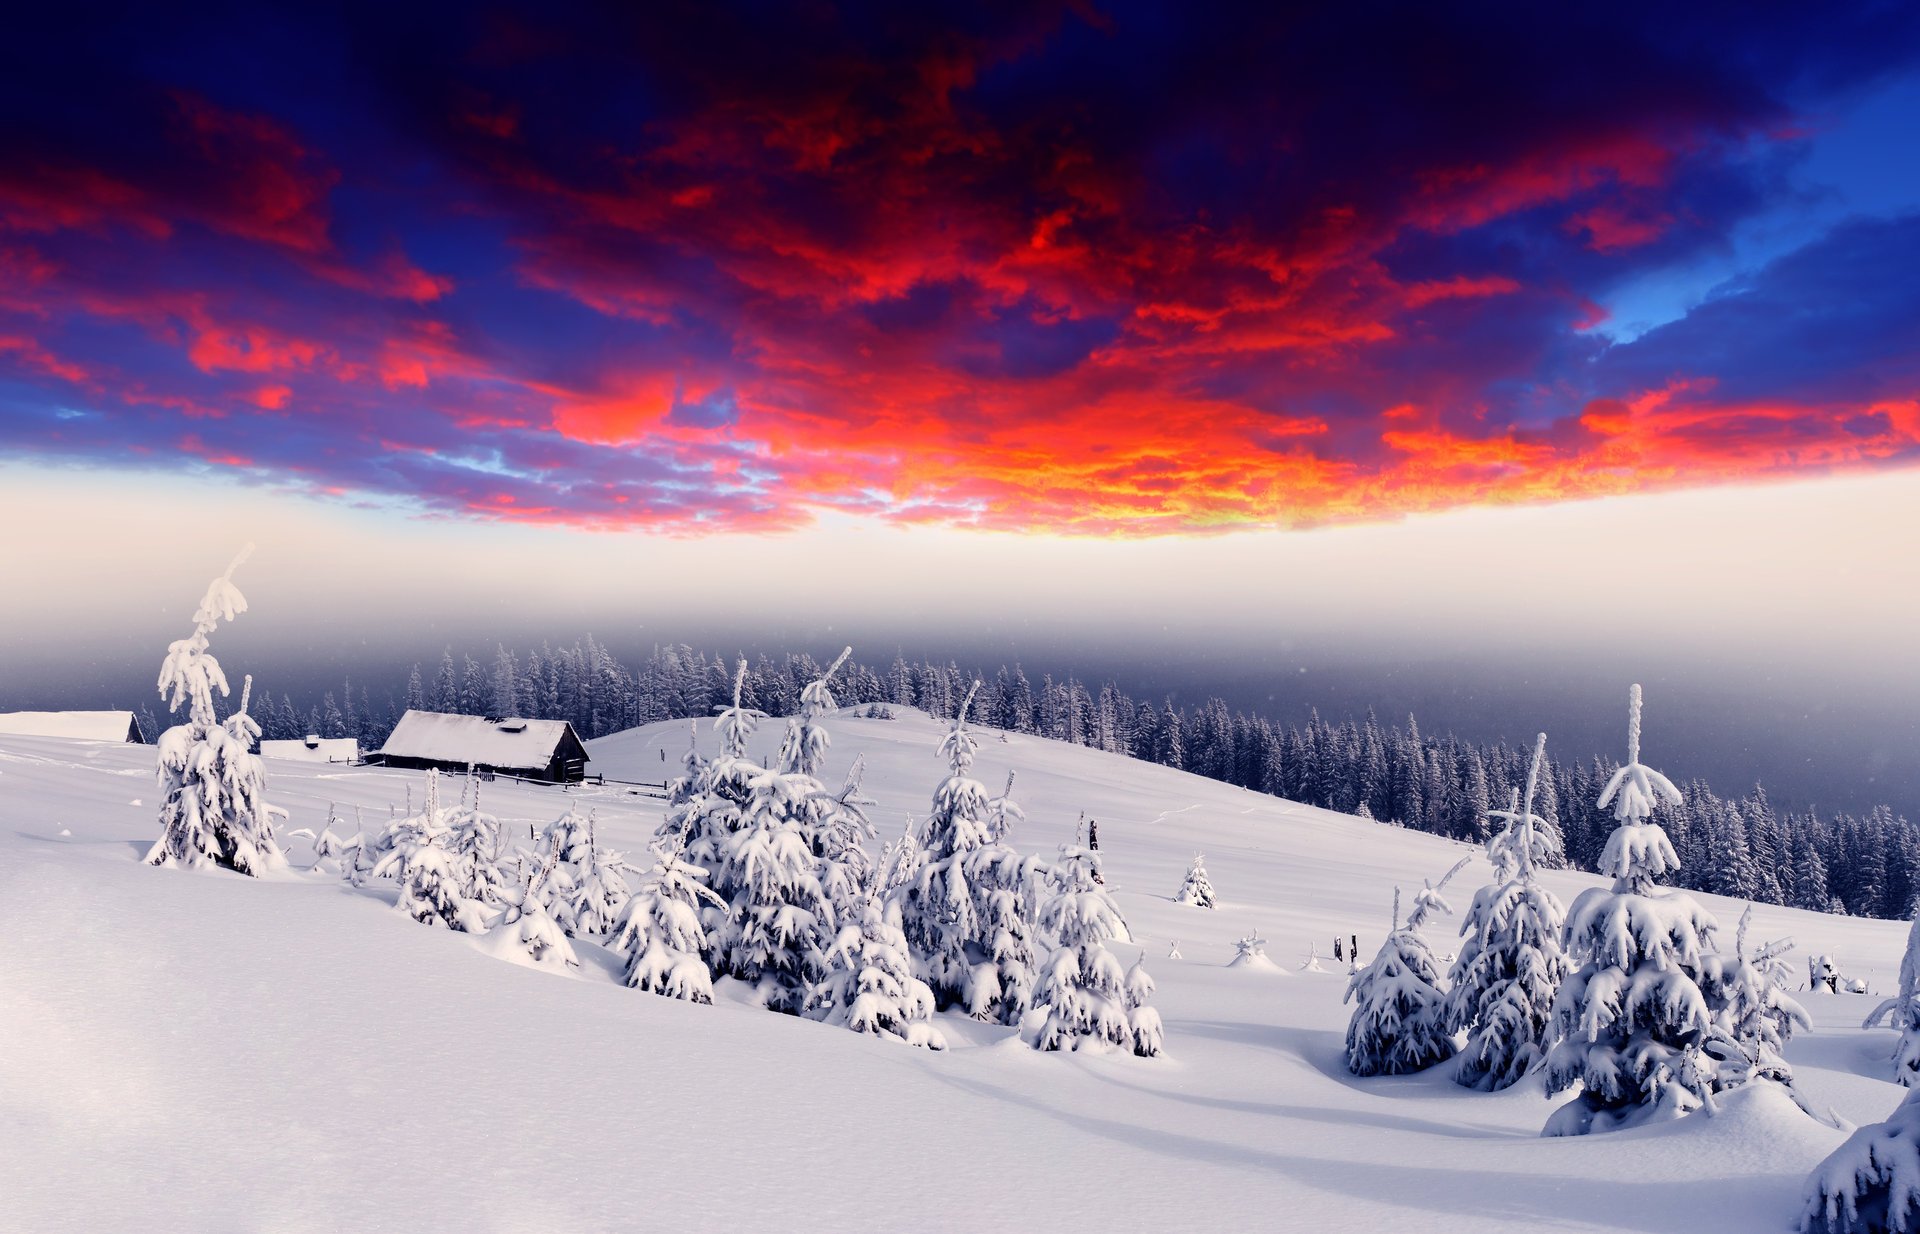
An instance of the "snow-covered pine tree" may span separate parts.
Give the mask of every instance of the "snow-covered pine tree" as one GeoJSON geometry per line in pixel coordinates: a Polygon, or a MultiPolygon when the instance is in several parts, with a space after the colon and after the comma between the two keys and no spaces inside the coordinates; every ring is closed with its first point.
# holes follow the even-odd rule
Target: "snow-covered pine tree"
{"type": "Polygon", "coordinates": [[[1666,777],[1640,764],[1641,689],[1631,687],[1627,763],[1616,771],[1597,800],[1600,808],[1612,807],[1618,825],[1601,856],[1601,872],[1614,877],[1612,888],[1589,888],[1574,901],[1564,932],[1570,960],[1579,966],[1562,985],[1554,1007],[1553,1043],[1548,1054],[1547,1083],[1551,1092],[1577,1085],[1581,1092],[1551,1117],[1543,1134],[1568,1135],[1605,1131],[1685,1114],[1711,1098],[1713,1063],[1702,1048],[1713,1029],[1712,1011],[1698,983],[1717,923],[1688,894],[1659,887],[1658,880],[1680,866],[1672,844],[1652,815],[1657,802],[1679,805],[1683,797],[1666,777]]]}
{"type": "Polygon", "coordinates": [[[334,832],[333,826],[338,821],[335,804],[329,801],[326,820],[317,834],[309,828],[299,828],[288,833],[290,837],[308,839],[313,849],[314,857],[308,868],[310,871],[323,872],[329,864],[344,877],[349,874],[349,863],[356,855],[348,852],[351,842],[334,832]]]}
{"type": "Polygon", "coordinates": [[[688,749],[681,759],[682,773],[666,784],[666,824],[684,832],[684,826],[676,826],[676,813],[684,813],[698,791],[708,762],[700,753],[698,747],[698,721],[688,720],[689,740],[688,749]]]}
{"type": "Polygon", "coordinates": [[[569,793],[566,810],[544,828],[539,838],[541,851],[556,853],[560,862],[577,868],[587,863],[592,843],[590,836],[592,826],[588,813],[581,810],[578,801],[569,793]]]}
{"type": "Polygon", "coordinates": [[[860,919],[863,901],[872,893],[878,874],[867,846],[876,832],[865,808],[876,803],[863,793],[864,758],[856,755],[839,793],[809,792],[802,806],[804,829],[811,835],[819,866],[819,876],[825,900],[832,908],[835,920],[843,924],[860,919]]]}
{"type": "Polygon", "coordinates": [[[1183,884],[1175,899],[1178,903],[1210,909],[1216,908],[1215,894],[1204,865],[1204,854],[1196,853],[1188,870],[1183,884]]]}
{"type": "Polygon", "coordinates": [[[917,838],[918,864],[910,879],[893,892],[903,928],[919,969],[941,1007],[962,1006],[975,1017],[1015,1025],[1030,1006],[1036,975],[1035,917],[1040,885],[1040,863],[992,840],[993,806],[983,785],[969,774],[978,744],[965,719],[976,692],[968,690],[939,749],[950,771],[936,788],[931,809],[917,838]]]}
{"type": "MultiPolygon", "coordinates": [[[[1164,1028],[1158,1012],[1149,1004],[1156,990],[1155,982],[1144,968],[1144,951],[1125,976],[1125,995],[1133,1053],[1143,1057],[1157,1057],[1164,1050],[1164,1028]]],[[[1177,959],[1177,943],[1173,949],[1177,959]]]]}
{"type": "Polygon", "coordinates": [[[883,848],[876,870],[876,878],[881,894],[891,898],[898,889],[912,882],[924,860],[915,835],[914,818],[909,814],[901,834],[883,848]]]}
{"type": "Polygon", "coordinates": [[[1275,971],[1279,968],[1266,955],[1264,949],[1267,940],[1258,937],[1256,932],[1250,932],[1235,941],[1235,954],[1228,963],[1228,967],[1249,967],[1275,971]]]}
{"type": "Polygon", "coordinates": [[[598,842],[596,817],[591,811],[583,812],[571,797],[566,811],[545,827],[539,838],[538,852],[556,854],[556,868],[546,882],[548,890],[544,898],[556,920],[569,936],[583,935],[598,936],[614,929],[633,891],[625,876],[641,872],[598,842]]]}
{"type": "Polygon", "coordinates": [[[549,910],[549,902],[564,902],[564,888],[549,886],[548,881],[554,878],[561,865],[556,851],[550,849],[538,866],[528,872],[527,881],[520,889],[517,904],[500,913],[490,939],[496,948],[505,949],[525,956],[537,965],[554,968],[579,967],[579,961],[568,940],[567,933],[549,910]]]}
{"type": "Polygon", "coordinates": [[[1097,881],[1099,854],[1083,847],[1065,846],[1054,872],[1058,888],[1041,908],[1040,925],[1057,943],[1045,967],[1037,998],[1047,1014],[1030,1042],[1038,1051],[1133,1049],[1125,975],[1118,961],[1106,948],[1107,941],[1121,936],[1122,922],[1110,896],[1097,881]]]}
{"type": "Polygon", "coordinates": [[[855,905],[827,953],[828,973],[809,995],[810,1014],[831,1024],[935,1050],[947,1048],[945,1038],[933,1024],[934,1000],[931,989],[915,975],[910,950],[898,923],[898,908],[871,891],[855,905]]]}
{"type": "Polygon", "coordinates": [[[418,922],[470,933],[483,933],[489,925],[488,907],[464,895],[465,878],[450,847],[451,832],[447,818],[450,812],[438,806],[438,772],[429,770],[426,803],[423,814],[402,820],[391,829],[388,850],[372,871],[375,877],[395,877],[400,885],[396,907],[418,922]]]}
{"type": "Polygon", "coordinates": [[[685,862],[671,840],[665,838],[654,846],[655,863],[649,883],[628,901],[610,946],[626,955],[624,981],[629,987],[691,1002],[712,1003],[712,976],[705,954],[708,934],[701,921],[701,906],[725,909],[719,898],[706,884],[706,872],[685,862]]]}
{"type": "MultiPolygon", "coordinates": [[[[1037,927],[1040,891],[1044,874],[1037,858],[1024,856],[1005,844],[992,844],[971,853],[966,860],[968,883],[975,898],[977,920],[983,929],[978,948],[981,958],[971,974],[969,1013],[979,1019],[993,1019],[1008,1025],[1017,1024],[1033,1004],[1044,943],[1037,927]]],[[[1123,918],[1116,911],[1120,938],[1130,938],[1123,918]]]]}
{"type": "Polygon", "coordinates": [[[659,838],[715,895],[696,904],[707,939],[700,950],[717,972],[723,971],[720,957],[735,932],[730,906],[737,888],[728,878],[728,865],[735,837],[753,794],[752,781],[767,772],[747,757],[747,747],[757,723],[765,714],[743,705],[746,665],[742,659],[736,672],[731,706],[718,706],[714,727],[720,737],[720,751],[711,759],[703,759],[692,746],[685,759],[690,773],[670,786],[668,806],[659,838]]]}
{"type": "Polygon", "coordinates": [[[1804,1009],[1772,981],[1748,948],[1747,938],[1752,912],[1750,904],[1740,918],[1734,954],[1703,956],[1700,985],[1715,1025],[1701,1049],[1714,1061],[1713,1091],[1723,1091],[1754,1080],[1772,1080],[1794,1091],[1792,1071],[1781,1053],[1794,1032],[1811,1026],[1804,1009]]]}
{"type": "Polygon", "coordinates": [[[829,735],[819,723],[820,718],[836,710],[837,705],[830,688],[831,677],[849,660],[852,648],[848,646],[825,671],[800,691],[798,713],[790,719],[780,754],[781,772],[817,778],[831,741],[829,735]]]}
{"type": "Polygon", "coordinates": [[[600,936],[615,929],[632,895],[632,888],[626,876],[641,872],[626,862],[622,854],[605,846],[598,838],[596,815],[590,811],[587,816],[585,857],[573,865],[563,925],[569,935],[600,936]]]}
{"type": "Polygon", "coordinates": [[[1006,843],[1013,824],[1025,819],[1024,810],[1011,798],[1017,773],[1010,770],[1002,793],[988,801],[988,832],[992,842],[996,844],[1006,843]]]}
{"type": "Polygon", "coordinates": [[[1844,1143],[1817,1166],[1808,1179],[1806,1204],[1800,1227],[1802,1234],[1915,1234],[1920,1231],[1920,1087],[1911,1088],[1886,1121],[1858,1127],[1844,1143]]]}
{"type": "Polygon", "coordinates": [[[1400,1075],[1424,1070],[1453,1056],[1456,1046],[1446,1022],[1445,1001],[1438,964],[1420,930],[1432,914],[1452,912],[1439,892],[1469,860],[1461,859],[1436,886],[1430,882],[1416,896],[1404,923],[1399,921],[1399,891],[1395,891],[1392,925],[1378,954],[1368,966],[1353,975],[1343,1000],[1356,1004],[1346,1037],[1347,1068],[1357,1076],[1400,1075]]]}
{"type": "Polygon", "coordinates": [[[220,867],[255,876],[287,867],[275,833],[275,816],[286,812],[266,802],[266,772],[254,749],[261,730],[247,712],[247,701],[222,724],[215,715],[214,692],[226,697],[230,690],[218,660],[208,652],[209,637],[223,620],[230,622],[248,607],[231,576],[253,551],[250,543],[209,586],[193,617],[194,633],[171,644],[158,678],[158,690],[172,712],[187,707],[186,721],[161,734],[157,744],[161,834],[144,859],[154,866],[220,867]]]}
{"type": "MultiPolygon", "coordinates": [[[[480,809],[480,780],[471,765],[464,782],[461,805],[453,810],[448,822],[450,833],[449,842],[460,878],[463,896],[495,913],[508,903],[511,895],[509,873],[504,866],[506,844],[499,818],[480,809]]],[[[560,870],[542,881],[543,895],[558,895],[568,871],[560,870]]]]}
{"type": "Polygon", "coordinates": [[[761,713],[743,706],[747,664],[743,659],[736,674],[734,703],[718,719],[725,749],[705,770],[701,791],[689,807],[693,827],[688,852],[701,858],[694,866],[712,871],[712,888],[726,904],[725,912],[709,919],[709,950],[715,972],[753,984],[764,1007],[794,1015],[803,1009],[808,988],[825,974],[825,951],[838,930],[821,882],[822,804],[833,800],[811,774],[764,769],[745,756],[747,742],[761,713]]]}
{"type": "Polygon", "coordinates": [[[1537,882],[1535,867],[1554,851],[1553,837],[1532,809],[1545,762],[1545,733],[1537,738],[1523,799],[1517,789],[1509,810],[1491,813],[1507,825],[1486,844],[1496,881],[1478,891],[1462,925],[1463,944],[1450,973],[1446,1012],[1449,1031],[1467,1033],[1454,1073],[1456,1083],[1482,1091],[1498,1091],[1515,1083],[1544,1058],[1555,996],[1569,968],[1560,944],[1565,912],[1557,899],[1537,882]]]}
{"type": "Polygon", "coordinates": [[[1913,922],[1900,966],[1897,994],[1878,1005],[1862,1024],[1863,1029],[1871,1029],[1884,1022],[1899,1032],[1892,1058],[1894,1063],[1892,1079],[1905,1087],[1920,1089],[1920,903],[1916,903],[1913,922]]]}

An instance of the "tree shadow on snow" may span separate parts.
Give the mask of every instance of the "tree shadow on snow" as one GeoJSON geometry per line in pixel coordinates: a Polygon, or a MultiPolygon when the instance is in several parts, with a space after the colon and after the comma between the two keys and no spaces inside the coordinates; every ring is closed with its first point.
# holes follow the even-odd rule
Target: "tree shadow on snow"
{"type": "MultiPolygon", "coordinates": [[[[1239,1022],[1177,1021],[1175,1025],[1181,1033],[1267,1049],[1298,1058],[1324,1077],[1352,1091],[1378,1097],[1454,1094],[1460,1091],[1451,1081],[1450,1063],[1444,1063],[1412,1075],[1389,1077],[1357,1077],[1347,1069],[1343,1031],[1239,1022]]],[[[1508,1134],[1489,1130],[1486,1134],[1508,1134]]]]}
{"type": "MultiPolygon", "coordinates": [[[[1726,1194],[1691,1180],[1633,1181],[1620,1178],[1462,1167],[1447,1169],[1377,1161],[1311,1157],[1261,1149],[1230,1140],[1212,1140],[1127,1121],[1101,1118],[1081,1109],[1060,1109],[1019,1091],[930,1069],[925,1074],[975,1096],[1025,1108],[1076,1130],[1159,1156],[1200,1164],[1281,1174],[1314,1190],[1351,1199],[1479,1219],[1501,1218],[1547,1224],[1587,1214],[1602,1214],[1614,1228],[1668,1234],[1675,1228],[1693,1228],[1697,1218],[1717,1213],[1732,1222],[1738,1215],[1712,1197],[1726,1194]]],[[[1799,1179],[1745,1179],[1745,1193],[1762,1209],[1783,1212],[1798,1211],[1799,1179]],[[1779,1191],[1778,1198],[1760,1194],[1768,1188],[1779,1191]]],[[[1326,1121],[1367,1122],[1336,1111],[1341,1116],[1326,1121]]],[[[1515,1145],[1550,1143],[1529,1137],[1515,1145]]]]}
{"type": "Polygon", "coordinates": [[[1306,1106],[1208,1096],[1129,1083],[1110,1074],[1096,1073],[1096,1078],[1118,1087],[1147,1095],[1208,1108],[1336,1125],[1361,1125],[1454,1139],[1518,1139],[1531,1141],[1538,1136],[1498,1125],[1443,1122],[1402,1113],[1345,1108],[1306,1106]]]}

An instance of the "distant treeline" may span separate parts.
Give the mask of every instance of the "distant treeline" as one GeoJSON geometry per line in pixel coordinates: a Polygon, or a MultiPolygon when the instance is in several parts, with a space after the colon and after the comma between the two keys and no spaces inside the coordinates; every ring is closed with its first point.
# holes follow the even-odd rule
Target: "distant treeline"
{"type": "MultiPolygon", "coordinates": [[[[1527,751],[1422,734],[1410,716],[1405,726],[1382,725],[1375,717],[1333,723],[1314,715],[1302,726],[1232,710],[1217,698],[1189,708],[1134,699],[1112,682],[1093,689],[1073,678],[1029,677],[1017,666],[983,675],[972,715],[982,725],[1055,738],[1147,760],[1277,796],[1472,842],[1486,838],[1486,810],[1501,807],[1524,777],[1527,751]]],[[[490,665],[448,652],[429,675],[415,666],[402,694],[373,705],[365,687],[350,683],[302,713],[286,695],[256,697],[252,707],[267,737],[351,736],[376,749],[405,708],[567,720],[588,739],[659,720],[706,716],[731,693],[730,662],[683,645],[658,646],[644,662],[630,667],[590,637],[569,647],[544,646],[521,657],[501,647],[490,665]]],[[[1880,806],[1861,817],[1778,811],[1758,784],[1745,796],[1725,799],[1695,779],[1684,785],[1687,804],[1658,814],[1684,863],[1674,882],[1683,887],[1765,902],[1884,918],[1906,918],[1920,889],[1920,828],[1880,806]]],[[[1551,759],[1536,811],[1560,831],[1569,865],[1592,871],[1615,824],[1592,804],[1616,764],[1601,757],[1551,759]]],[[[949,718],[976,675],[957,666],[896,660],[880,670],[851,660],[835,678],[834,693],[846,705],[896,702],[949,718]]],[[[773,715],[792,714],[801,688],[822,670],[805,654],[758,658],[746,676],[747,703],[773,715]]]]}

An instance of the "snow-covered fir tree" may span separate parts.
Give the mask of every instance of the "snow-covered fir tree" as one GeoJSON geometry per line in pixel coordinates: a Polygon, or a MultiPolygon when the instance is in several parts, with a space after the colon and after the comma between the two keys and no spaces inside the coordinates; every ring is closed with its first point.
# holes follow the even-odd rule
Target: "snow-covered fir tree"
{"type": "Polygon", "coordinates": [[[1463,859],[1436,885],[1429,883],[1417,894],[1403,924],[1399,919],[1399,891],[1395,891],[1392,926],[1373,962],[1352,976],[1343,1000],[1356,1004],[1346,1035],[1347,1069],[1359,1076],[1398,1075],[1424,1070],[1453,1056],[1456,1046],[1448,1027],[1439,966],[1421,931],[1430,916],[1452,911],[1439,893],[1468,860],[1463,859]]]}
{"type": "Polygon", "coordinates": [[[1746,943],[1752,912],[1751,905],[1743,912],[1736,935],[1736,946],[1732,955],[1714,954],[1703,957],[1700,986],[1713,1020],[1713,1029],[1700,1048],[1714,1061],[1712,1091],[1721,1091],[1757,1080],[1775,1081],[1793,1091],[1793,1076],[1782,1052],[1795,1031],[1811,1027],[1804,1009],[1772,979],[1746,943]]]}
{"type": "Polygon", "coordinates": [[[1235,941],[1235,954],[1229,961],[1228,967],[1249,967],[1273,970],[1278,968],[1266,955],[1264,949],[1267,940],[1258,937],[1256,932],[1250,932],[1235,941]]]}
{"type": "Polygon", "coordinates": [[[1215,893],[1204,865],[1204,854],[1196,853],[1186,874],[1183,884],[1176,897],[1177,903],[1211,909],[1216,907],[1215,893]]]}
{"type": "Polygon", "coordinates": [[[256,876],[287,866],[275,833],[275,817],[286,813],[266,801],[265,767],[254,751],[261,729],[247,713],[247,701],[223,723],[216,716],[214,695],[228,696],[230,689],[218,661],[208,650],[209,638],[223,620],[230,622],[248,606],[231,577],[253,548],[249,544],[210,585],[193,616],[193,633],[171,644],[159,674],[158,690],[172,713],[186,707],[186,719],[159,736],[157,755],[161,834],[144,859],[155,866],[221,867],[256,876]]]}
{"type": "Polygon", "coordinates": [[[626,956],[623,978],[628,987],[702,1004],[712,1003],[712,974],[705,955],[708,934],[701,920],[702,907],[724,909],[724,904],[706,884],[706,871],[686,863],[672,840],[663,838],[654,848],[656,863],[644,888],[627,902],[610,945],[626,956]]]}
{"type": "Polygon", "coordinates": [[[783,772],[817,778],[830,743],[829,735],[819,722],[822,717],[832,713],[837,706],[830,687],[831,678],[846,662],[851,655],[852,647],[847,647],[826,670],[802,689],[798,698],[799,711],[789,722],[780,754],[780,768],[783,772]]]}
{"type": "Polygon", "coordinates": [[[1037,1050],[1134,1050],[1135,1044],[1125,973],[1105,943],[1120,936],[1124,926],[1112,899],[1096,879],[1100,855],[1086,848],[1065,846],[1053,873],[1058,887],[1041,909],[1041,926],[1057,943],[1045,966],[1037,999],[1047,1014],[1030,1041],[1037,1050]]]}
{"type": "Polygon", "coordinates": [[[543,829],[539,837],[541,851],[555,853],[560,863],[580,867],[588,863],[593,842],[591,837],[592,825],[588,812],[581,810],[578,801],[569,793],[566,810],[543,829]]]}
{"type": "Polygon", "coordinates": [[[1920,1088],[1920,903],[1916,903],[1915,915],[1899,970],[1898,987],[1895,996],[1882,1002],[1864,1020],[1862,1029],[1870,1029],[1884,1022],[1899,1032],[1893,1053],[1893,1080],[1907,1088],[1920,1088]]]}
{"type": "Polygon", "coordinates": [[[1651,819],[1657,802],[1680,806],[1683,796],[1665,776],[1640,764],[1641,689],[1635,684],[1630,692],[1627,762],[1610,779],[1597,800],[1601,809],[1611,807],[1618,825],[1602,854],[1601,870],[1615,879],[1611,888],[1589,888],[1574,900],[1564,933],[1570,960],[1579,966],[1563,984],[1554,1007],[1553,1043],[1548,1054],[1547,1084],[1553,1092],[1577,1085],[1580,1093],[1548,1121],[1546,1135],[1568,1135],[1610,1130],[1685,1114],[1711,1098],[1714,1064],[1703,1048],[1714,1027],[1713,1012],[1699,984],[1717,923],[1688,894],[1661,888],[1657,881],[1679,867],[1678,859],[1665,831],[1651,819]]]}
{"type": "Polygon", "coordinates": [[[994,844],[1006,844],[1014,823],[1025,820],[1025,813],[1012,797],[1016,773],[1010,770],[1002,794],[989,799],[987,819],[989,836],[994,844]]]}
{"type": "MultiPolygon", "coordinates": [[[[830,845],[825,822],[837,804],[810,773],[763,768],[746,756],[747,743],[763,713],[745,705],[746,662],[742,659],[735,677],[733,701],[715,721],[723,742],[721,754],[704,766],[682,809],[669,812],[666,828],[684,832],[688,866],[708,872],[709,884],[723,907],[706,910],[707,952],[716,975],[732,976],[753,986],[762,1004],[775,1011],[799,1013],[809,988],[825,974],[825,951],[837,932],[837,922],[821,882],[820,853],[830,845]]],[[[803,732],[789,757],[802,766],[824,734],[803,732]]]]}
{"type": "MultiPolygon", "coordinates": [[[[970,976],[968,1012],[978,1019],[996,1019],[1003,1024],[1017,1024],[1032,1005],[1045,943],[1037,926],[1040,893],[1045,876],[1038,858],[1024,856],[1008,845],[992,844],[972,852],[966,860],[967,880],[975,900],[975,916],[983,931],[977,949],[980,958],[970,976]]],[[[1131,937],[1116,910],[1119,938],[1131,937]]]]}
{"type": "Polygon", "coordinates": [[[421,814],[401,821],[391,829],[387,851],[371,872],[377,877],[397,879],[400,887],[396,907],[418,922],[470,933],[482,933],[488,928],[490,917],[488,906],[465,895],[466,878],[451,847],[452,830],[448,820],[449,812],[438,805],[438,772],[429,770],[425,808],[421,814]]]}
{"type": "Polygon", "coordinates": [[[915,833],[915,821],[910,814],[906,820],[902,833],[884,847],[876,868],[876,879],[882,894],[891,897],[901,888],[912,882],[924,860],[915,833]]]}
{"type": "MultiPolygon", "coordinates": [[[[511,887],[511,874],[506,865],[506,842],[499,818],[480,809],[480,780],[470,766],[464,783],[461,804],[454,809],[448,821],[450,833],[449,841],[461,882],[463,897],[497,912],[515,894],[511,887]]],[[[561,882],[568,874],[560,869],[541,883],[544,896],[561,896],[561,882]]]]}
{"type": "Polygon", "coordinates": [[[1446,1012],[1449,1031],[1467,1034],[1453,1074],[1458,1084],[1483,1091],[1496,1091],[1514,1084],[1544,1058],[1555,996],[1569,968],[1560,944],[1565,912],[1557,899],[1537,882],[1535,867],[1554,851],[1553,838],[1534,811],[1535,795],[1545,759],[1545,734],[1538,735],[1523,799],[1517,789],[1510,810],[1493,812],[1506,826],[1486,844],[1496,881],[1477,892],[1463,923],[1461,949],[1450,973],[1446,1012]]]}
{"type": "Polygon", "coordinates": [[[292,837],[307,839],[312,846],[314,855],[308,869],[317,872],[338,872],[344,877],[348,877],[350,866],[356,862],[361,837],[343,838],[333,830],[338,820],[335,803],[329,801],[326,820],[317,834],[309,828],[295,829],[288,834],[292,837]]]}
{"type": "Polygon", "coordinates": [[[557,891],[548,885],[562,866],[557,853],[551,849],[536,867],[530,869],[517,897],[517,902],[501,912],[489,940],[495,948],[524,956],[534,964],[554,968],[579,967],[579,962],[565,931],[549,909],[549,903],[564,902],[564,891],[557,891]]]}
{"type": "Polygon", "coordinates": [[[864,757],[856,756],[838,793],[810,792],[802,805],[803,827],[813,838],[822,890],[837,922],[858,919],[864,900],[871,894],[879,874],[867,847],[876,834],[866,808],[876,803],[863,794],[864,757]]]}
{"type": "Polygon", "coordinates": [[[978,685],[977,681],[957,709],[940,751],[950,770],[935,790],[932,807],[917,838],[918,868],[894,893],[904,931],[921,972],[941,1007],[960,1006],[976,1017],[1015,1025],[1031,1004],[1036,977],[1037,944],[1034,925],[1041,878],[1039,863],[992,839],[993,808],[984,786],[970,775],[978,741],[965,722],[978,685]]]}
{"type": "Polygon", "coordinates": [[[615,929],[632,895],[632,888],[627,876],[641,873],[617,851],[609,848],[599,839],[596,817],[588,812],[585,859],[574,864],[570,880],[571,891],[562,925],[570,935],[601,936],[615,929]]]}
{"type": "MultiPolygon", "coordinates": [[[[1144,950],[1127,973],[1125,979],[1125,997],[1134,1054],[1144,1057],[1158,1056],[1164,1050],[1164,1028],[1158,1012],[1149,1004],[1157,987],[1144,965],[1144,950]]],[[[1173,951],[1177,959],[1177,943],[1173,951]]]]}
{"type": "Polygon", "coordinates": [[[935,1050],[946,1048],[945,1038],[933,1024],[934,1000],[931,989],[915,975],[910,950],[898,923],[898,907],[870,891],[843,923],[827,954],[828,973],[809,995],[810,1014],[831,1024],[935,1050]]]}
{"type": "Polygon", "coordinates": [[[1911,1088],[1886,1121],[1858,1127],[1844,1143],[1817,1166],[1808,1179],[1806,1204],[1800,1227],[1802,1234],[1920,1234],[1920,1088],[1911,1088]]]}
{"type": "Polygon", "coordinates": [[[567,810],[546,826],[539,838],[539,852],[556,854],[556,865],[546,898],[554,917],[569,936],[600,936],[614,929],[633,892],[626,876],[641,872],[626,862],[621,854],[600,843],[595,813],[582,810],[570,797],[567,810]]]}

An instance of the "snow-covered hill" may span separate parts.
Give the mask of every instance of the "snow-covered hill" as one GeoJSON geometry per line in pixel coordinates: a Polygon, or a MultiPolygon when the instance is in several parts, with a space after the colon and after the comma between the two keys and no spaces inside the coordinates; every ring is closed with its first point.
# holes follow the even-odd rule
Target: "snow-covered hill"
{"type": "MultiPolygon", "coordinates": [[[[1081,810],[1097,820],[1109,880],[1159,986],[1169,1054],[1161,1060],[1033,1054],[1005,1030],[942,1017],[953,1050],[934,1055],[727,1002],[704,1008],[623,989],[607,952],[585,944],[577,978],[491,959],[473,939],[412,924],[380,897],[314,874],[273,881],[149,869],[138,862],[155,833],[151,748],[0,736],[0,1229],[295,1230],[991,1229],[996,1228],[1764,1231],[1790,1228],[1806,1171],[1842,1137],[1762,1092],[1727,1101],[1719,1117],[1570,1141],[1537,1137],[1553,1103],[1531,1086],[1492,1097],[1459,1090],[1441,1074],[1358,1082],[1341,1067],[1343,972],[1297,972],[1310,946],[1355,934],[1369,957],[1384,933],[1394,884],[1416,887],[1470,850],[1453,842],[1276,800],[1167,769],[1037,738],[986,734],[975,773],[996,790],[1012,768],[1027,816],[1012,842],[1043,854],[1070,837],[1081,810]],[[1222,905],[1212,912],[1171,902],[1192,853],[1203,850],[1222,905]],[[1225,967],[1238,936],[1260,933],[1283,973],[1225,967]]],[[[1884,1117],[1901,1092],[1884,1079],[1893,1035],[1856,1028],[1872,999],[1803,994],[1816,1026],[1787,1051],[1810,1097],[1856,1122],[1884,1117]]],[[[924,808],[943,767],[933,752],[942,726],[899,708],[896,720],[834,717],[830,781],[862,752],[883,841],[924,808]]],[[[420,792],[420,774],[270,761],[272,799],[316,827],[330,801],[375,821],[420,792]]],[[[1905,927],[1760,906],[1754,930],[1795,940],[1884,991],[1894,980],[1905,927]]],[[[596,770],[653,781],[676,770],[688,725],[651,726],[590,743],[596,770]]],[[[614,787],[578,789],[616,845],[641,854],[661,804],[614,787]]],[[[488,783],[485,805],[511,824],[543,824],[564,809],[561,789],[488,783]]],[[[1453,890],[1461,908],[1488,869],[1478,857],[1453,890]]],[[[1593,877],[1561,872],[1546,880],[1566,900],[1593,877]]],[[[1730,937],[1740,906],[1704,896],[1730,937]]],[[[771,755],[778,724],[763,728],[753,752],[771,755]]]]}

